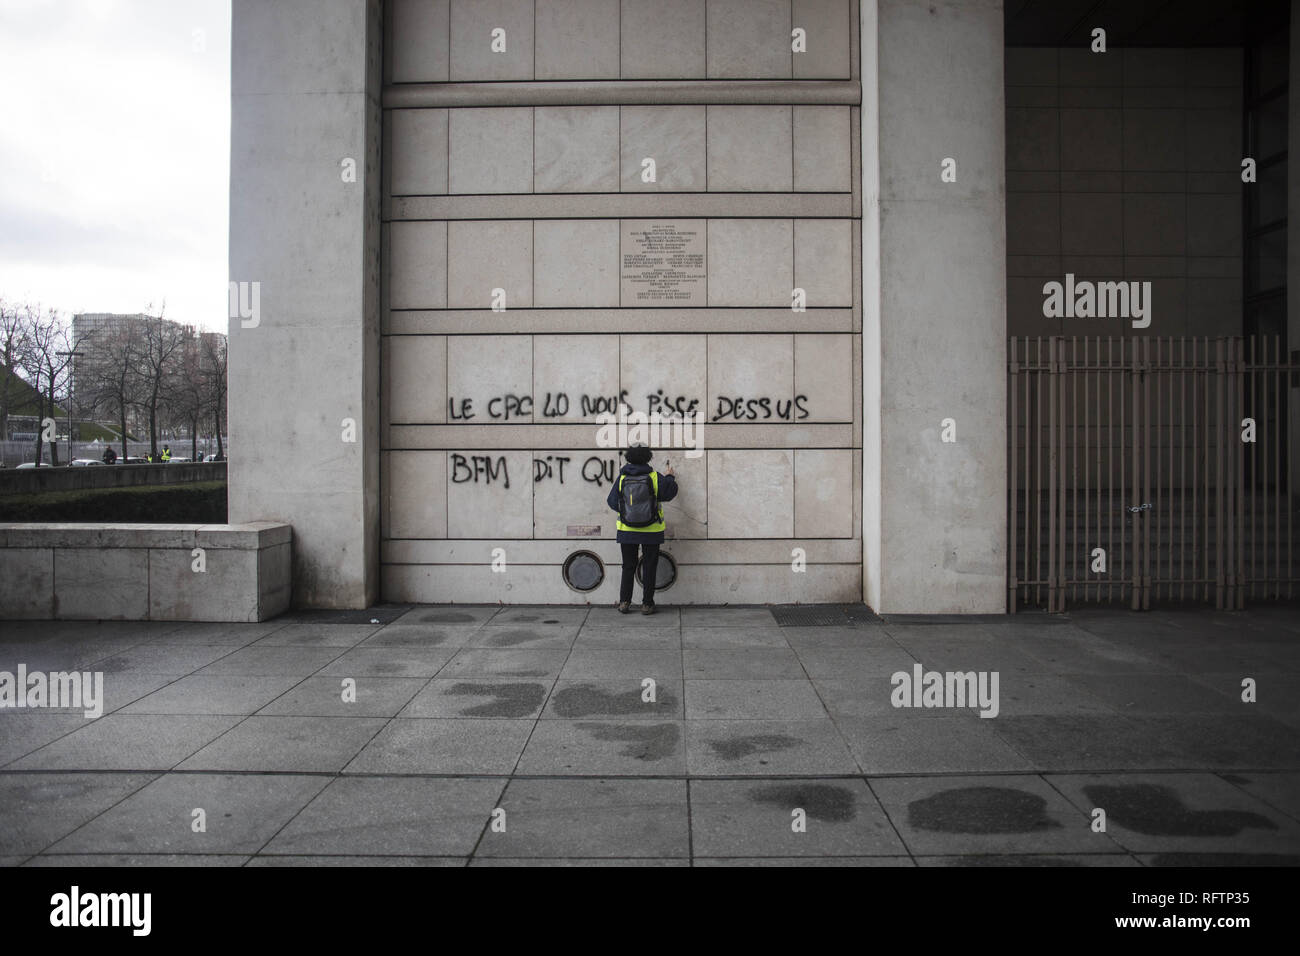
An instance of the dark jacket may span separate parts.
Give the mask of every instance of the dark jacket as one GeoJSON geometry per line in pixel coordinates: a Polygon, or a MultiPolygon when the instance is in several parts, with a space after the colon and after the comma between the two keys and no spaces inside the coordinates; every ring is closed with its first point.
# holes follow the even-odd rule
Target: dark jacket
{"type": "MultiPolygon", "coordinates": [[[[664,541],[665,535],[663,531],[649,532],[618,530],[616,540],[621,543],[657,543],[664,541]]],[[[675,477],[660,473],[658,479],[658,499],[661,503],[672,500],[677,494],[678,488],[675,477]]],[[[654,471],[649,465],[625,464],[619,474],[628,476],[647,475],[654,471]]],[[[607,498],[607,503],[616,513],[619,509],[619,495],[618,478],[616,478],[607,498]]]]}

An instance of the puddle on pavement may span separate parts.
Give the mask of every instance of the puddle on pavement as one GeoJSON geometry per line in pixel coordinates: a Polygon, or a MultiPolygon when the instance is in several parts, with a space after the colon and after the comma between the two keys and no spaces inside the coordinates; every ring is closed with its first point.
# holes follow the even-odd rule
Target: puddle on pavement
{"type": "Polygon", "coordinates": [[[520,718],[530,716],[539,708],[545,697],[546,691],[545,685],[533,683],[490,684],[465,682],[452,685],[447,691],[448,696],[461,696],[492,697],[491,701],[469,707],[460,712],[463,717],[507,717],[520,718]]]}
{"type": "Polygon", "coordinates": [[[619,750],[620,755],[646,761],[657,761],[673,755],[677,752],[680,735],[678,725],[671,723],[637,726],[621,724],[583,723],[578,726],[592,734],[597,740],[627,743],[619,750]]]}
{"type": "Polygon", "coordinates": [[[1261,814],[1239,810],[1196,810],[1186,807],[1178,794],[1169,787],[1151,784],[1095,785],[1084,787],[1084,794],[1092,804],[1105,810],[1109,821],[1141,834],[1158,836],[1219,837],[1234,837],[1247,828],[1275,830],[1277,825],[1261,814]]]}
{"type": "Polygon", "coordinates": [[[908,806],[908,822],[913,828],[944,833],[989,834],[1027,833],[1062,828],[1061,824],[1046,815],[1046,800],[1041,796],[1018,789],[1002,787],[967,787],[942,791],[925,798],[912,801],[908,806]]]}
{"type": "Polygon", "coordinates": [[[823,822],[850,822],[856,815],[853,793],[846,787],[824,784],[779,784],[759,787],[749,790],[748,795],[752,801],[788,809],[802,808],[810,819],[823,822]]]}
{"type": "Polygon", "coordinates": [[[674,712],[676,703],[675,696],[659,688],[656,703],[642,702],[640,686],[634,686],[623,692],[609,692],[592,683],[565,687],[553,695],[553,709],[558,716],[569,718],[600,716],[659,715],[674,712]]]}
{"type": "Polygon", "coordinates": [[[724,740],[710,741],[709,745],[717,755],[727,760],[734,760],[760,753],[768,753],[789,749],[803,742],[801,739],[783,735],[771,734],[736,737],[724,740]]]}

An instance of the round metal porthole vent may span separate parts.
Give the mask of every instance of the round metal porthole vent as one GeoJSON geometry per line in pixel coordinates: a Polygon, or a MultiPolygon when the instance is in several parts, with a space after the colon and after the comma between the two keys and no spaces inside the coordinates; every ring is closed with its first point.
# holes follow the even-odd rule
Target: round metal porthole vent
{"type": "Polygon", "coordinates": [[[572,589],[581,592],[590,592],[599,587],[605,576],[604,566],[598,556],[589,551],[580,551],[570,554],[563,564],[562,572],[565,583],[572,589]]]}
{"type": "MultiPolygon", "coordinates": [[[[657,568],[655,587],[656,592],[667,590],[674,584],[677,576],[677,566],[674,558],[667,552],[661,549],[659,553],[657,568]]],[[[643,584],[642,571],[642,562],[638,561],[635,574],[638,584],[643,584]]]]}

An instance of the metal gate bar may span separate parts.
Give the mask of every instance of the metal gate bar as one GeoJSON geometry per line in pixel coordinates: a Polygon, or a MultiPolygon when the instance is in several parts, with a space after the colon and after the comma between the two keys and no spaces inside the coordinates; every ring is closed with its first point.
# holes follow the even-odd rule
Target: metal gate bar
{"type": "Polygon", "coordinates": [[[1188,601],[1228,609],[1242,609],[1248,601],[1290,599],[1300,593],[1293,547],[1298,491],[1289,424],[1293,386],[1300,377],[1300,356],[1287,353],[1279,336],[1251,338],[1087,337],[1013,337],[1009,343],[1008,464],[1009,510],[1008,611],[1031,605],[1062,612],[1069,603],[1125,603],[1133,609],[1149,609],[1153,602],[1188,601]]]}

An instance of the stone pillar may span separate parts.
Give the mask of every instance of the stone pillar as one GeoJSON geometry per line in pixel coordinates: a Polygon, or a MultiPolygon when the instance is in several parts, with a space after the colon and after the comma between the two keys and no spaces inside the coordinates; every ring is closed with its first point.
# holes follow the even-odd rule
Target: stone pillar
{"type": "Polygon", "coordinates": [[[880,613],[998,613],[1006,607],[1006,319],[1003,7],[1001,0],[862,0],[862,104],[864,351],[864,598],[880,613]],[[956,161],[956,182],[941,182],[941,166],[948,158],[956,161]],[[947,418],[955,429],[955,443],[942,440],[947,418]]]}
{"type": "MultiPolygon", "coordinates": [[[[1300,0],[1292,0],[1290,23],[1288,122],[1288,206],[1287,317],[1286,334],[1287,348],[1292,354],[1300,349],[1300,182],[1289,176],[1289,168],[1300,158],[1300,95],[1300,0]],[[1293,286],[1299,291],[1293,293],[1289,291],[1293,286]]],[[[1290,485],[1292,494],[1300,496],[1300,383],[1293,382],[1290,392],[1290,469],[1290,485]]]]}
{"type": "Polygon", "coordinates": [[[233,0],[230,279],[245,307],[230,320],[230,522],[281,521],[293,526],[293,599],[296,606],[365,607],[377,597],[378,533],[379,170],[381,5],[378,0],[233,0]]]}

